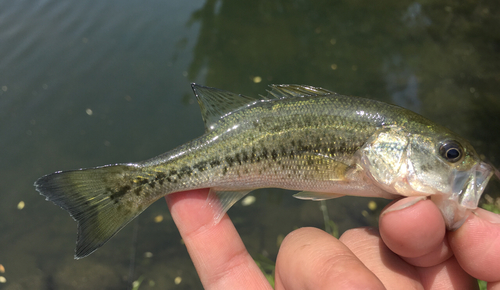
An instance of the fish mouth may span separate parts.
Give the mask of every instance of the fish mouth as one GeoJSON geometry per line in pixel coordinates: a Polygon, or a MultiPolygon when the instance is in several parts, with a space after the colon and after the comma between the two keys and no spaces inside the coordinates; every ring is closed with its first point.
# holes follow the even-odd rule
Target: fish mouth
{"type": "Polygon", "coordinates": [[[454,200],[459,204],[468,209],[473,209],[477,208],[481,196],[489,180],[496,170],[490,165],[481,161],[470,170],[466,171],[456,171],[453,182],[452,194],[450,199],[454,200]]]}

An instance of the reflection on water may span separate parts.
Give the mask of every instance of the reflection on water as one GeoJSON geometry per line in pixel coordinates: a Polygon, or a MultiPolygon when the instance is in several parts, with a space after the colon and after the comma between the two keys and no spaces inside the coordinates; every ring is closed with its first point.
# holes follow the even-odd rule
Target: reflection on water
{"type": "MultiPolygon", "coordinates": [[[[0,263],[6,268],[4,289],[123,289],[129,280],[145,277],[140,289],[201,289],[200,283],[163,202],[156,203],[139,218],[135,244],[133,226],[128,226],[105,246],[89,257],[78,261],[72,259],[76,226],[66,213],[41,198],[31,185],[38,176],[58,170],[142,160],[159,154],[202,134],[203,124],[188,82],[194,81],[248,95],[265,94],[266,86],[272,83],[295,83],[319,86],[342,93],[379,99],[410,108],[462,134],[492,163],[499,167],[500,121],[500,72],[499,5],[494,0],[451,4],[447,1],[420,2],[416,1],[225,1],[221,0],[193,1],[114,1],[6,0],[0,2],[0,131],[0,231],[0,263]],[[130,269],[131,253],[135,253],[134,267],[130,269]],[[22,210],[16,208],[21,200],[26,204],[22,210]]],[[[251,253],[275,257],[278,248],[277,239],[299,226],[324,226],[319,204],[294,200],[287,191],[256,191],[256,202],[248,207],[238,205],[229,212],[251,253]]],[[[330,215],[342,231],[355,226],[376,224],[376,216],[384,202],[374,212],[367,207],[369,199],[344,198],[327,202],[330,215]]],[[[492,181],[486,193],[498,196],[500,182],[492,181]]]]}
{"type": "Polygon", "coordinates": [[[409,28],[424,28],[430,25],[432,22],[422,11],[422,6],[421,4],[417,2],[413,2],[413,3],[409,5],[407,9],[403,14],[402,18],[401,19],[404,25],[405,25],[409,28]]]}
{"type": "Polygon", "coordinates": [[[387,93],[391,95],[391,102],[395,104],[409,109],[417,113],[421,113],[421,104],[418,91],[419,82],[414,72],[403,62],[401,56],[396,54],[389,60],[385,61],[382,67],[382,71],[385,77],[387,93]]]}

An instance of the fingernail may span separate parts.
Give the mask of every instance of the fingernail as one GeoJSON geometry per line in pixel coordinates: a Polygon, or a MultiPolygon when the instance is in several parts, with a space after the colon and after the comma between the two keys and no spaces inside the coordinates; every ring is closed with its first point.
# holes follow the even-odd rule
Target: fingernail
{"type": "Polygon", "coordinates": [[[483,209],[476,209],[478,210],[474,210],[474,214],[480,218],[494,224],[500,224],[500,215],[494,213],[483,209]]]}
{"type": "Polygon", "coordinates": [[[404,198],[391,205],[389,209],[385,210],[381,215],[386,214],[392,212],[401,210],[409,207],[412,206],[420,201],[425,200],[428,198],[425,196],[415,196],[413,197],[404,198]]]}

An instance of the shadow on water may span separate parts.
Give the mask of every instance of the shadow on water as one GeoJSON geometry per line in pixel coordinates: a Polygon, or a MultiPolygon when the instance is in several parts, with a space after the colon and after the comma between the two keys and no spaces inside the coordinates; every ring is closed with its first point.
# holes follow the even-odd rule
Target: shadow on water
{"type": "MultiPolygon", "coordinates": [[[[268,84],[292,83],[319,86],[344,94],[373,98],[408,107],[466,137],[486,159],[500,168],[500,117],[500,65],[499,52],[500,4],[494,0],[453,3],[449,1],[247,1],[89,1],[80,3],[55,0],[17,1],[7,0],[0,3],[0,56],[0,178],[0,262],[7,271],[1,274],[7,281],[0,289],[123,289],[130,286],[128,281],[143,277],[140,289],[201,289],[201,285],[164,203],[159,201],[140,216],[137,229],[129,225],[99,251],[82,260],[72,260],[76,225],[66,213],[41,198],[32,187],[33,181],[42,175],[59,170],[141,160],[155,156],[202,134],[203,128],[199,110],[188,85],[192,81],[252,96],[264,94],[268,84]],[[27,204],[23,210],[16,209],[21,200],[27,204]],[[131,247],[135,252],[131,269],[131,247]]],[[[319,203],[298,201],[282,190],[258,190],[255,203],[248,206],[237,204],[229,213],[251,254],[275,259],[281,238],[297,227],[310,226],[324,228],[324,218],[319,203]]],[[[340,233],[355,226],[376,226],[378,214],[387,201],[376,200],[377,208],[367,207],[371,199],[346,197],[327,201],[329,218],[337,223],[340,233]]],[[[486,193],[494,197],[499,197],[500,182],[492,181],[486,193]]]]}

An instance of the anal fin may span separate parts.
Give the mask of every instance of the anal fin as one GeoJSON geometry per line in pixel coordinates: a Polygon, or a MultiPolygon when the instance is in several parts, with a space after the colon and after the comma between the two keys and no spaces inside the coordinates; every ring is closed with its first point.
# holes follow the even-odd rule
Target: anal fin
{"type": "Polygon", "coordinates": [[[212,188],[211,187],[209,194],[207,198],[207,205],[212,207],[215,211],[214,218],[214,222],[215,224],[219,223],[222,218],[227,211],[237,202],[252,190],[252,189],[236,191],[218,191],[212,188]]]}

